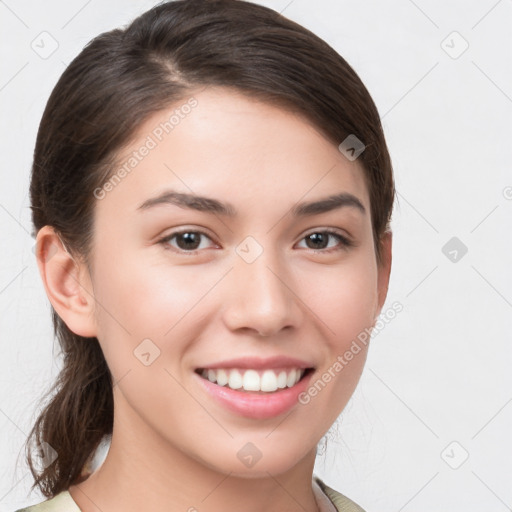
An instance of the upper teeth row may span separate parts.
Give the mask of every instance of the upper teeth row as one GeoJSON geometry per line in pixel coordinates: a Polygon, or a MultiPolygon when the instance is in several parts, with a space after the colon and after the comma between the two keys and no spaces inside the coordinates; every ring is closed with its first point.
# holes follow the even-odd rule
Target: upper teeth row
{"type": "Polygon", "coordinates": [[[271,392],[288,387],[294,386],[304,374],[305,369],[289,369],[276,372],[272,370],[265,370],[260,374],[257,370],[219,369],[203,369],[202,376],[212,382],[216,382],[220,386],[227,386],[232,389],[238,389],[242,388],[247,391],[256,391],[271,392]]]}

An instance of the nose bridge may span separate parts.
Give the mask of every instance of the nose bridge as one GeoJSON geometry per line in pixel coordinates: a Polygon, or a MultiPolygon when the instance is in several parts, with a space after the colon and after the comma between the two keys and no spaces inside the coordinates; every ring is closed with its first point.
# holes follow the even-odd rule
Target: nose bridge
{"type": "Polygon", "coordinates": [[[261,334],[269,335],[277,332],[287,326],[297,326],[299,311],[295,296],[292,292],[293,287],[289,280],[282,257],[276,250],[269,246],[264,247],[250,236],[237,247],[232,275],[230,299],[229,306],[226,312],[226,322],[231,329],[248,328],[256,331],[261,334]]]}

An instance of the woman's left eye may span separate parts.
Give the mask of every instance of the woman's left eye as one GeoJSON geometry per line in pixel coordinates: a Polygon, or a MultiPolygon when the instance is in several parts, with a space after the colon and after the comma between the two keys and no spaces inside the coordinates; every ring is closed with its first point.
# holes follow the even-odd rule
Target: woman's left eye
{"type": "Polygon", "coordinates": [[[352,241],[346,237],[335,231],[329,230],[322,231],[317,231],[310,233],[302,239],[311,242],[313,246],[308,248],[315,250],[319,250],[322,252],[330,252],[333,250],[342,250],[354,245],[352,241]],[[338,244],[329,247],[329,238],[338,240],[338,244]]]}
{"type": "MultiPolygon", "coordinates": [[[[354,245],[353,242],[346,237],[335,231],[329,230],[311,232],[300,241],[305,240],[308,248],[316,251],[325,252],[330,252],[334,250],[342,250],[354,245]],[[337,240],[338,244],[329,245],[329,241],[333,239],[337,240]]],[[[201,243],[201,238],[203,237],[213,242],[211,238],[205,233],[201,231],[186,230],[178,232],[171,233],[158,241],[167,248],[170,244],[177,252],[192,254],[196,253],[201,249],[205,248],[201,243]],[[170,242],[176,238],[176,246],[170,242]]]]}

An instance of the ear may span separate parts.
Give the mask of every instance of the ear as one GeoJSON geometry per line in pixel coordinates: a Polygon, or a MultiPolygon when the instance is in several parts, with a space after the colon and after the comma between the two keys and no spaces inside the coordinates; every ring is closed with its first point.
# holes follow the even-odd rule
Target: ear
{"type": "Polygon", "coordinates": [[[51,226],[45,226],[39,230],[36,239],[36,257],[39,270],[46,293],[54,309],[70,330],[76,334],[85,337],[96,337],[96,324],[94,316],[95,299],[94,298],[92,284],[87,266],[83,263],[77,263],[68,252],[58,235],[51,226]]]}
{"type": "Polygon", "coordinates": [[[387,297],[392,261],[392,231],[386,231],[381,238],[381,261],[378,265],[378,278],[377,282],[378,290],[378,310],[375,318],[377,318],[381,311],[387,297]]]}

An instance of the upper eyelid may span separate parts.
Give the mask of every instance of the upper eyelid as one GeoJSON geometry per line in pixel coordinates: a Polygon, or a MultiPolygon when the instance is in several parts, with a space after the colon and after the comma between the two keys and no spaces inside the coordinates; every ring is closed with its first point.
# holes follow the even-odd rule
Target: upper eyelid
{"type": "MultiPolygon", "coordinates": [[[[324,226],[324,227],[313,228],[302,235],[301,239],[311,234],[321,232],[332,232],[340,235],[346,237],[344,238],[353,239],[352,235],[345,230],[341,228],[331,227],[324,226]]],[[[171,232],[159,238],[166,238],[175,236],[184,233],[190,232],[203,234],[213,240],[216,238],[212,235],[204,228],[177,228],[176,230],[171,232]]]]}
{"type": "Polygon", "coordinates": [[[305,233],[302,237],[303,238],[311,234],[319,232],[329,232],[332,234],[337,234],[345,238],[349,239],[349,240],[353,238],[346,230],[340,228],[330,227],[321,227],[319,228],[315,228],[305,233]]]}

